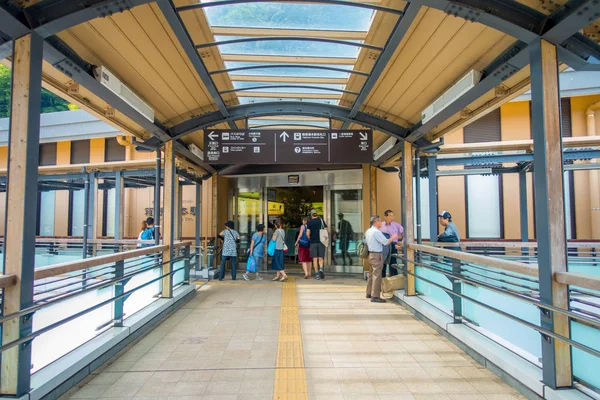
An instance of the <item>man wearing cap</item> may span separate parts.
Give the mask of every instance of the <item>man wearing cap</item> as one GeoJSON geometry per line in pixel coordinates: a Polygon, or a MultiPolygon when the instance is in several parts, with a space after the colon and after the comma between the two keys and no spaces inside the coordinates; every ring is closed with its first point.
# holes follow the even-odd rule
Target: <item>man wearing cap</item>
{"type": "Polygon", "coordinates": [[[371,302],[380,303],[384,303],[387,301],[381,298],[381,291],[383,260],[383,246],[388,246],[395,239],[399,236],[394,233],[388,240],[380,230],[382,224],[379,215],[371,216],[370,223],[371,227],[365,232],[365,240],[369,253],[368,257],[370,268],[366,292],[366,298],[370,298],[371,302]]]}
{"type": "MultiPolygon", "coordinates": [[[[452,217],[450,213],[446,211],[442,211],[438,216],[441,225],[445,227],[445,229],[443,233],[439,235],[437,241],[444,243],[460,243],[460,236],[458,230],[456,226],[452,221],[452,217]]],[[[460,245],[455,247],[446,247],[447,249],[452,250],[461,251],[460,245]]]]}
{"type": "Polygon", "coordinates": [[[230,258],[232,270],[231,272],[232,280],[236,280],[237,268],[237,241],[241,238],[238,232],[234,230],[234,225],[233,221],[227,221],[225,224],[225,229],[218,235],[223,239],[223,243],[221,255],[221,263],[219,277],[219,282],[224,279],[226,261],[230,258]]]}

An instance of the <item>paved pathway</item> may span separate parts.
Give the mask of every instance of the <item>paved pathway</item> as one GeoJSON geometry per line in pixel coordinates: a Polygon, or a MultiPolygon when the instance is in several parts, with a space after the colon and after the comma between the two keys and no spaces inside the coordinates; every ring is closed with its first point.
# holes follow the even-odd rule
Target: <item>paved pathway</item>
{"type": "Polygon", "coordinates": [[[207,285],[189,302],[115,360],[67,394],[64,399],[130,399],[247,400],[296,399],[348,400],[393,399],[498,400],[524,398],[424,323],[414,318],[398,304],[373,304],[364,298],[364,281],[351,278],[335,278],[322,281],[293,279],[283,284],[269,281],[226,281],[207,285]]]}

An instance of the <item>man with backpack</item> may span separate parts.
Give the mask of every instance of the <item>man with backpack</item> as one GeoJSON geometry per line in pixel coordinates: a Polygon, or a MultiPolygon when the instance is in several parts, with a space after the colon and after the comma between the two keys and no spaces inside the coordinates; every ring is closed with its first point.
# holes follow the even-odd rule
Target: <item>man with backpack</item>
{"type": "Polygon", "coordinates": [[[380,297],[381,295],[382,272],[383,266],[383,247],[388,245],[398,238],[398,234],[394,233],[388,240],[381,231],[382,222],[379,216],[375,214],[370,220],[371,227],[366,231],[364,240],[369,252],[368,257],[370,268],[366,292],[366,298],[371,299],[371,302],[380,303],[384,303],[387,301],[380,297]]]}

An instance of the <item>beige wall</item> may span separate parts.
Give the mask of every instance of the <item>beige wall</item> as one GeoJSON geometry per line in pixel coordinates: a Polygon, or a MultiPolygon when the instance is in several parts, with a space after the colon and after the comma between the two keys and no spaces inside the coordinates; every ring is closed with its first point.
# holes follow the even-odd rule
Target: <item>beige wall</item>
{"type": "MultiPolygon", "coordinates": [[[[581,239],[600,239],[600,210],[592,211],[593,201],[590,189],[594,184],[600,186],[597,178],[590,178],[590,171],[576,171],[574,175],[576,238],[581,239]],[[598,221],[593,229],[591,227],[595,217],[598,221]]],[[[462,235],[466,238],[465,177],[438,177],[438,210],[449,210],[453,215],[453,219],[462,235]]],[[[501,107],[501,132],[503,141],[526,140],[530,139],[530,120],[529,101],[507,103],[501,107]]],[[[519,182],[517,174],[504,174],[502,178],[504,229],[506,239],[520,240],[519,182]]],[[[379,213],[386,209],[400,210],[400,186],[397,174],[378,171],[377,206],[379,213]]],[[[573,136],[587,136],[585,111],[590,105],[600,101],[600,95],[571,98],[571,115],[573,136]]],[[[529,238],[534,239],[534,224],[533,183],[532,173],[527,173],[528,218],[529,238]]],[[[445,136],[445,144],[463,144],[463,130],[460,129],[445,136]]],[[[600,110],[596,118],[596,132],[600,132],[600,110]]],[[[450,169],[453,167],[440,167],[440,169],[450,169]]]]}

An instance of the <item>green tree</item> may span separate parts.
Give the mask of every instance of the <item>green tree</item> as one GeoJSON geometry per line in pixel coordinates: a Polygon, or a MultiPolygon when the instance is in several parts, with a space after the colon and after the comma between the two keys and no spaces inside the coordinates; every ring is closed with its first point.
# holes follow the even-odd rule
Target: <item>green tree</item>
{"type": "MultiPolygon", "coordinates": [[[[11,86],[11,70],[3,65],[0,65],[0,118],[5,118],[10,116],[11,86]]],[[[41,100],[41,106],[40,113],[46,113],[62,111],[68,111],[71,109],[77,109],[77,107],[68,102],[45,89],[42,89],[41,100]]]]}

